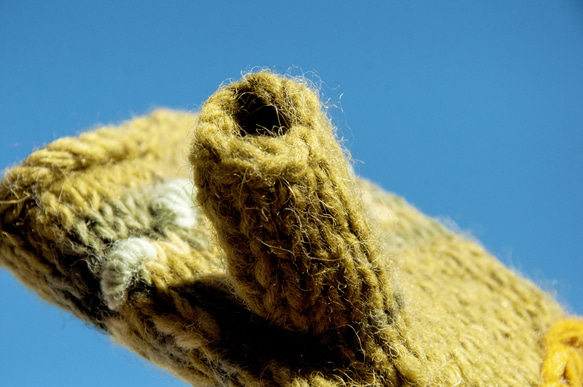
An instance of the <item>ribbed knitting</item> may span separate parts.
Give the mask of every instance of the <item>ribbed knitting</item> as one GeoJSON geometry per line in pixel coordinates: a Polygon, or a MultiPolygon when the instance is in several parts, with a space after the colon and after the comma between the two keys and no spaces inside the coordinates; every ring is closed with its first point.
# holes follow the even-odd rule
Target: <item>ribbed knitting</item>
{"type": "Polygon", "coordinates": [[[300,81],[262,72],[220,89],[206,102],[198,115],[161,110],[117,128],[105,128],[73,138],[61,139],[32,154],[22,164],[6,172],[0,185],[0,263],[42,298],[95,325],[132,350],[195,386],[532,386],[569,380],[578,383],[582,325],[559,323],[542,339],[551,326],[567,316],[551,297],[498,262],[476,242],[457,235],[408,205],[405,201],[353,175],[347,152],[341,146],[315,91],[300,81]],[[191,148],[183,147],[190,130],[191,148]],[[564,359],[556,367],[545,352],[554,359],[564,359]],[[185,167],[187,155],[193,170],[185,167]]]}

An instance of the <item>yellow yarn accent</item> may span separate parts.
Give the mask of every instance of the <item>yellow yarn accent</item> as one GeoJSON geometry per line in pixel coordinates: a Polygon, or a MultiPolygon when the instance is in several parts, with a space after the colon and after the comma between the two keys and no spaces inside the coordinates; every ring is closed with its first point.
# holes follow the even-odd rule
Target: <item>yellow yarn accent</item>
{"type": "Polygon", "coordinates": [[[574,318],[559,321],[550,329],[546,336],[544,341],[545,349],[545,359],[541,371],[543,382],[542,387],[557,387],[562,386],[579,387],[583,386],[583,320],[574,318]]]}

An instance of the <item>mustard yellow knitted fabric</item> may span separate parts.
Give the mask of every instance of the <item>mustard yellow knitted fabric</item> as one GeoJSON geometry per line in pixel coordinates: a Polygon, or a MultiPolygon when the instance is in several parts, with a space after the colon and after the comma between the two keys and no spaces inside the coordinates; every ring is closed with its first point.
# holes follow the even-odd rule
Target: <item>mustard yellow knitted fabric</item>
{"type": "Polygon", "coordinates": [[[203,106],[199,115],[162,110],[126,123],[53,142],[5,173],[0,185],[0,263],[44,299],[95,325],[135,352],[195,386],[499,386],[578,385],[583,379],[583,330],[579,320],[564,320],[567,316],[551,297],[501,264],[474,241],[466,239],[418,212],[403,200],[353,175],[346,150],[342,149],[317,94],[301,81],[259,72],[218,90],[203,106]]]}

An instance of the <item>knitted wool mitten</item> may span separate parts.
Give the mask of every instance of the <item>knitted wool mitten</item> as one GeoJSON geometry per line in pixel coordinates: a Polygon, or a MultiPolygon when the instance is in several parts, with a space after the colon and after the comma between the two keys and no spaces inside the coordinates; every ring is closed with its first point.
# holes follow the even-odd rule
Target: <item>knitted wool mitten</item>
{"type": "Polygon", "coordinates": [[[576,384],[583,380],[583,330],[579,320],[565,320],[565,313],[547,294],[503,266],[480,247],[413,209],[401,199],[355,177],[315,93],[302,83],[263,72],[221,89],[208,100],[198,115],[161,110],[115,128],[105,128],[73,138],[63,138],[30,155],[22,164],[6,172],[0,186],[0,263],[43,298],[104,330],[122,344],[195,386],[399,386],[506,385],[510,386],[576,384]],[[189,159],[193,167],[194,187],[186,177],[184,141],[194,127],[189,159]]]}

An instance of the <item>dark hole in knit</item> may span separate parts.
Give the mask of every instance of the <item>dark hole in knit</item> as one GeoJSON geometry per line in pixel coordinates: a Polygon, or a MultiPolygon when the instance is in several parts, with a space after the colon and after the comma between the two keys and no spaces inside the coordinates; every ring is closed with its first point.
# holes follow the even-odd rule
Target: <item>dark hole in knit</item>
{"type": "Polygon", "coordinates": [[[241,136],[249,135],[276,136],[285,134],[288,129],[288,121],[285,115],[276,103],[267,104],[258,96],[252,92],[240,92],[237,98],[238,106],[234,115],[235,118],[241,128],[241,136]]]}

